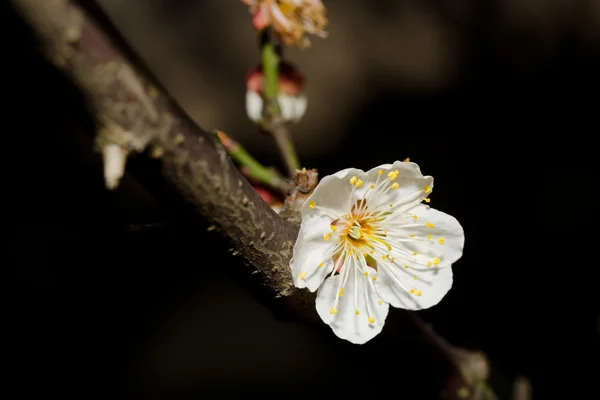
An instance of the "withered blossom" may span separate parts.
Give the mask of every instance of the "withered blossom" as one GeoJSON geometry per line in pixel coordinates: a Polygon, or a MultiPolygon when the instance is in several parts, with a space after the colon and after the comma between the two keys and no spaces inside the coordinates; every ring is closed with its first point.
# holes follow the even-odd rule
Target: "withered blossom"
{"type": "Polygon", "coordinates": [[[326,15],[326,9],[321,0],[241,0],[244,4],[248,6],[249,10],[252,15],[252,22],[255,29],[260,30],[264,29],[270,26],[275,34],[284,45],[289,46],[297,46],[301,48],[309,48],[311,44],[306,35],[311,34],[323,38],[327,36],[325,29],[328,22],[326,15]]]}

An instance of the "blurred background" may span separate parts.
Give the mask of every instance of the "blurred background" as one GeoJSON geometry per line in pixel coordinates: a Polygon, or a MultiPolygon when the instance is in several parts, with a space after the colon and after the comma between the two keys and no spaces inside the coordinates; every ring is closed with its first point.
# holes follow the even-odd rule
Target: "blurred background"
{"type": "MultiPolygon", "coordinates": [[[[491,383],[500,398],[511,398],[513,379],[524,375],[532,382],[534,398],[597,398],[599,317],[597,280],[595,171],[600,55],[600,2],[596,0],[451,0],[409,1],[326,0],[329,22],[327,39],[312,38],[312,49],[284,51],[307,78],[308,110],[302,121],[290,127],[303,166],[319,169],[322,176],[350,166],[363,169],[409,157],[437,181],[430,205],[457,217],[466,231],[465,255],[455,266],[454,288],[437,307],[418,313],[454,345],[484,351],[491,361],[491,383]]],[[[9,326],[15,334],[9,345],[18,356],[12,372],[23,379],[21,394],[38,391],[88,398],[103,392],[115,398],[187,398],[220,395],[304,396],[393,393],[434,399],[439,388],[437,364],[408,341],[405,349],[387,349],[375,340],[364,346],[353,346],[334,337],[329,331],[275,318],[231,273],[239,267],[219,240],[180,221],[132,231],[128,226],[168,222],[172,211],[162,207],[129,175],[114,194],[103,189],[101,161],[87,136],[76,133],[72,121],[81,108],[78,94],[69,92],[57,74],[31,57],[23,29],[2,39],[13,63],[6,93],[11,107],[5,118],[18,126],[18,143],[10,148],[12,167],[6,170],[10,245],[9,269],[18,279],[9,286],[9,326]]],[[[282,166],[274,141],[259,132],[245,115],[245,76],[258,62],[257,40],[247,8],[236,0],[98,0],[100,4],[136,52],[196,122],[206,130],[217,128],[230,134],[266,165],[282,166]]],[[[3,13],[10,24],[18,25],[12,13],[3,13]]],[[[7,136],[17,134],[6,125],[7,136]]]]}

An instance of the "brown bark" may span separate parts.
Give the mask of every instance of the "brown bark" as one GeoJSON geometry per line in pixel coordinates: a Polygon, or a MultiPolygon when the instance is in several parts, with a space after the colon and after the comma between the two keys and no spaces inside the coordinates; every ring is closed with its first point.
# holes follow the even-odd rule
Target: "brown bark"
{"type": "Polygon", "coordinates": [[[181,108],[128,51],[107,21],[102,21],[102,12],[85,2],[85,8],[75,1],[63,0],[14,0],[14,4],[25,20],[36,32],[41,41],[41,50],[52,63],[69,76],[88,97],[98,126],[97,139],[100,146],[110,143],[118,145],[128,153],[141,152],[149,148],[154,156],[160,158],[163,175],[198,213],[230,241],[233,253],[246,261],[252,274],[260,274],[258,278],[271,298],[290,298],[295,295],[294,300],[285,302],[293,305],[304,315],[314,315],[313,307],[306,308],[309,296],[293,287],[289,265],[292,249],[299,227],[279,217],[258,195],[230,160],[225,150],[215,138],[193,122],[181,108]]]}

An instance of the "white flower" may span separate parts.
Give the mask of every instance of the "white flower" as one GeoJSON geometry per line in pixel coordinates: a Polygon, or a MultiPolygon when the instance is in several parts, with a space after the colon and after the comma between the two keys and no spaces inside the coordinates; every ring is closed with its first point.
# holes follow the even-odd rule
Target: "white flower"
{"type": "Polygon", "coordinates": [[[300,232],[294,247],[291,267],[295,285],[313,292],[318,289],[316,307],[321,319],[329,325],[337,336],[357,344],[365,343],[381,331],[388,312],[388,305],[409,310],[428,308],[438,303],[453,285],[451,265],[461,257],[464,241],[463,229],[455,218],[426,205],[433,186],[433,177],[422,175],[417,163],[397,161],[393,164],[385,164],[366,172],[356,169],[347,169],[323,178],[303,206],[300,232]]]}

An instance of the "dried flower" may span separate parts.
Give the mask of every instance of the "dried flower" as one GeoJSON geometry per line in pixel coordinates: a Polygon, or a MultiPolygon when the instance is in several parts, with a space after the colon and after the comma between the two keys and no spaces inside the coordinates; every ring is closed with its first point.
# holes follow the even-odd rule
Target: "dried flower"
{"type": "Polygon", "coordinates": [[[326,16],[326,9],[321,0],[241,0],[245,5],[249,6],[249,10],[252,15],[252,22],[255,29],[262,30],[271,25],[274,32],[283,43],[288,46],[297,46],[303,48],[310,47],[310,42],[306,36],[307,33],[322,37],[326,37],[328,33],[324,30],[328,22],[326,16]]]}

